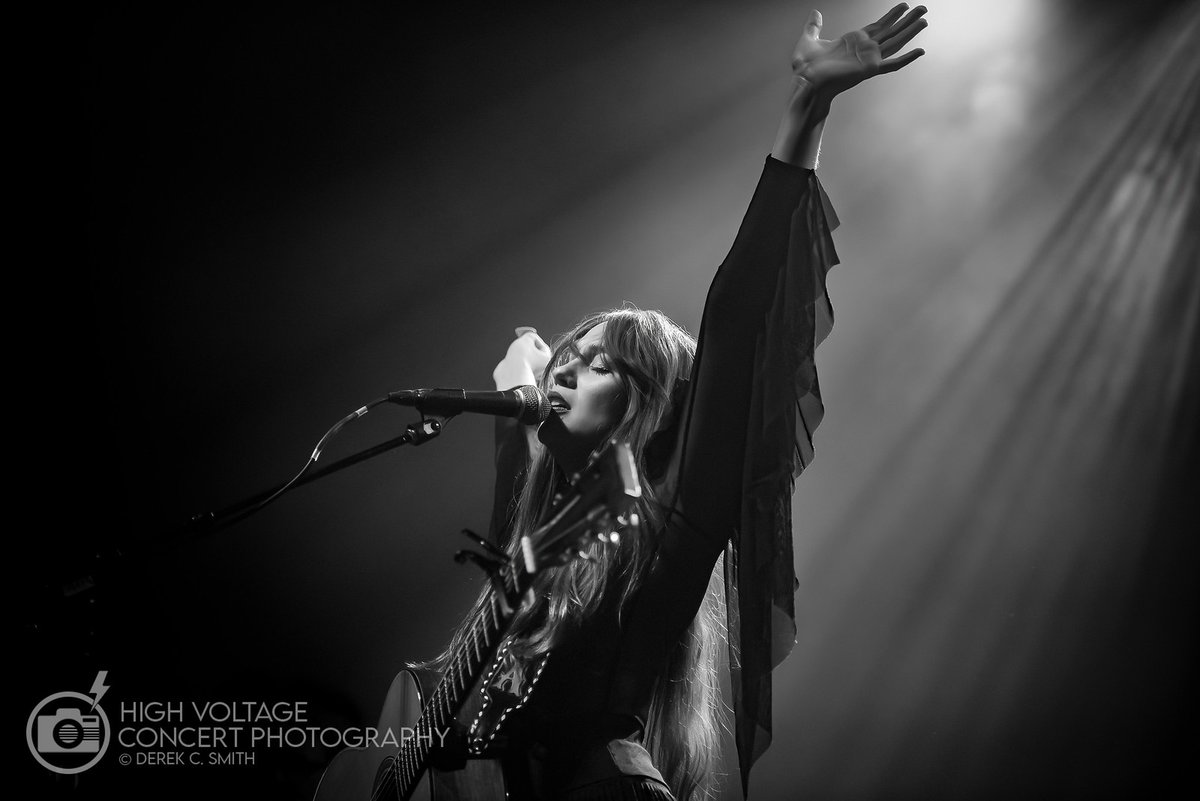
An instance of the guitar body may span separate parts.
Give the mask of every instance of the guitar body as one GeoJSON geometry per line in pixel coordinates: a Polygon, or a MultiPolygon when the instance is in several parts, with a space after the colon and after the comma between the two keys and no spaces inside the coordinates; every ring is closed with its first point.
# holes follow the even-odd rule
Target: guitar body
{"type": "MultiPolygon", "coordinates": [[[[444,771],[432,767],[410,798],[414,801],[503,801],[507,798],[503,773],[499,761],[491,759],[469,759],[462,770],[444,771]]],[[[395,747],[360,747],[342,749],[328,765],[314,794],[314,801],[371,801],[377,776],[382,766],[400,750],[395,747]]],[[[402,732],[415,726],[420,717],[424,700],[437,684],[437,677],[429,672],[406,669],[399,672],[392,681],[383,706],[377,728],[381,734],[390,729],[399,743],[402,732]]]]}

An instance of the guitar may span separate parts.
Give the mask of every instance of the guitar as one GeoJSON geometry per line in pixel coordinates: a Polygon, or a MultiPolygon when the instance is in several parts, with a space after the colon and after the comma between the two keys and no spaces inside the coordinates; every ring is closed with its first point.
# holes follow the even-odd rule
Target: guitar
{"type": "Polygon", "coordinates": [[[510,654],[506,631],[539,572],[562,565],[577,557],[592,539],[615,543],[620,529],[638,526],[634,505],[642,492],[634,458],[627,445],[612,440],[596,451],[582,468],[570,477],[570,489],[557,498],[546,523],[520,541],[520,554],[507,561],[469,553],[490,573],[492,583],[481,607],[468,626],[464,643],[452,656],[441,677],[413,669],[402,670],[391,683],[378,724],[382,746],[343,749],[328,766],[316,790],[314,801],[373,801],[383,799],[446,801],[453,799],[506,799],[505,775],[499,762],[488,757],[502,730],[505,718],[528,699],[547,657],[522,667],[510,654]],[[441,770],[430,765],[431,752],[443,742],[460,716],[472,718],[467,731],[467,764],[462,770],[441,770]]]}

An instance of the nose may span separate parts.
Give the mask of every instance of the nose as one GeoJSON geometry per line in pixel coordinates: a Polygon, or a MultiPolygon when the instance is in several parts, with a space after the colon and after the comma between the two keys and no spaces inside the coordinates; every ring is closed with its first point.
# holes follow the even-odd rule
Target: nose
{"type": "Polygon", "coordinates": [[[577,365],[577,359],[573,358],[552,370],[551,374],[556,385],[573,389],[575,385],[577,365]]]}

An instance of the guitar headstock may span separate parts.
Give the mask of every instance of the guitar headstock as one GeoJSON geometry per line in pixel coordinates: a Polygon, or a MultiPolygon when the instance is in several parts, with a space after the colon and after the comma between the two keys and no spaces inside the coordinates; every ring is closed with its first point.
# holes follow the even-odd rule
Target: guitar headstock
{"type": "Polygon", "coordinates": [[[593,539],[613,543],[617,542],[620,531],[639,526],[636,503],[642,494],[640,478],[632,452],[627,444],[614,439],[608,441],[591,455],[584,466],[569,477],[570,489],[557,499],[551,519],[522,541],[526,571],[534,573],[546,567],[564,564],[577,556],[593,539]]]}

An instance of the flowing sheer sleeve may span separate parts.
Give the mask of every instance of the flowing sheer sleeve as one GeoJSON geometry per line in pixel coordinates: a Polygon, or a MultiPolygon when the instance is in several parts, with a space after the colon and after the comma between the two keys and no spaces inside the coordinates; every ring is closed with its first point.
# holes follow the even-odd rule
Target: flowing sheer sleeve
{"type": "Polygon", "coordinates": [[[517,499],[522,489],[528,464],[528,447],[524,425],[512,418],[497,417],[495,423],[495,476],[492,512],[489,524],[488,539],[500,548],[506,547],[512,528],[517,499]]]}
{"type": "Polygon", "coordinates": [[[624,717],[645,715],[653,685],[653,678],[701,604],[716,560],[725,551],[730,658],[739,764],[745,792],[751,765],[766,750],[771,738],[771,669],[786,656],[795,640],[791,497],[795,479],[813,457],[812,436],[824,413],[812,354],[832,327],[833,316],[825,286],[826,273],[837,260],[830,233],[836,221],[814,172],[769,159],[731,251],[717,272],[706,301],[689,392],[682,411],[680,433],[662,489],[671,509],[655,562],[627,616],[609,698],[609,712],[624,717]]]}

